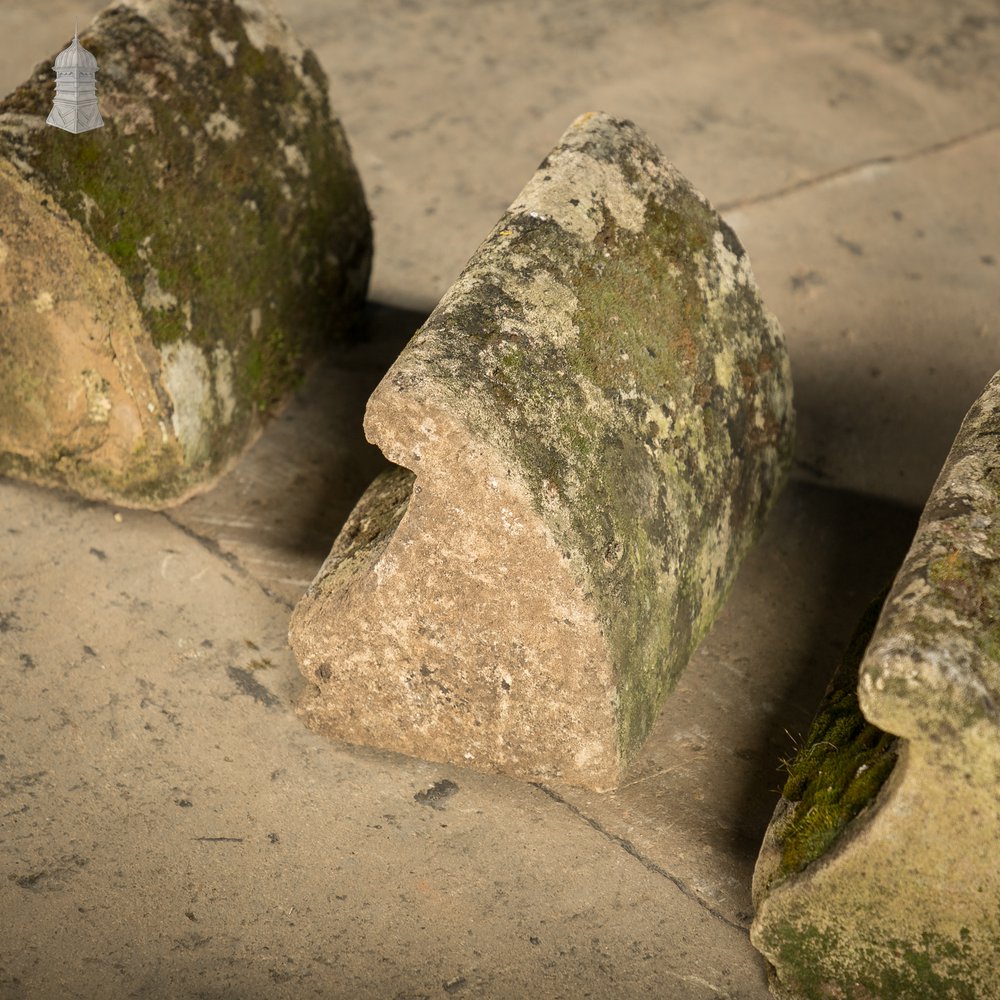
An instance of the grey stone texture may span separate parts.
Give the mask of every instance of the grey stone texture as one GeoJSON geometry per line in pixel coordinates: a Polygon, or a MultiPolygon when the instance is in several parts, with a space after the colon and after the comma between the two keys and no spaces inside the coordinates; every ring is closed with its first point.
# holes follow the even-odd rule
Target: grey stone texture
{"type": "Polygon", "coordinates": [[[1000,995],[1000,623],[1000,376],[996,375],[969,411],[929,498],[908,555],[894,581],[863,656],[855,658],[855,714],[843,710],[831,726],[830,696],[791,772],[827,789],[804,811],[805,795],[790,796],[787,784],[755,869],[753,941],[775,968],[773,987],[777,997],[924,1000],[941,997],[992,1000],[1000,995]],[[846,813],[834,829],[824,822],[837,810],[846,813]]]}
{"type": "Polygon", "coordinates": [[[326,78],[314,55],[300,44],[266,0],[131,0],[107,6],[81,38],[100,64],[104,128],[78,135],[45,126],[53,91],[52,64],[47,62],[0,104],[0,301],[0,472],[134,506],[162,506],[204,486],[254,437],[267,413],[296,385],[310,358],[344,336],[365,295],[371,255],[370,218],[343,131],[329,109],[326,78]]]}
{"type": "Polygon", "coordinates": [[[304,673],[316,687],[301,709],[309,724],[341,739],[535,779],[555,778],[592,788],[614,787],[692,651],[709,626],[781,483],[789,464],[793,425],[789,365],[780,328],[762,305],[746,256],[732,231],[633,123],[588,113],[573,123],[375,390],[367,406],[365,433],[401,471],[386,473],[362,498],[292,620],[290,638],[304,673]]]}

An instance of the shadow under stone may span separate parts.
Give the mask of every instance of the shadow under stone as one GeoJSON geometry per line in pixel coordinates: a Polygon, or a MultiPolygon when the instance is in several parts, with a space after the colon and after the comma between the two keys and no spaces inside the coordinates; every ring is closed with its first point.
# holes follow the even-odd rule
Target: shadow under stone
{"type": "Polygon", "coordinates": [[[369,483],[389,463],[364,437],[363,418],[368,397],[406,343],[427,317],[424,312],[369,302],[361,338],[355,345],[333,351],[310,371],[299,390],[265,428],[256,442],[211,489],[170,511],[170,519],[235,555],[251,575],[286,603],[294,603],[309,584],[325,558],[342,524],[369,483]]]}
{"type": "Polygon", "coordinates": [[[762,538],[746,558],[726,604],[666,702],[648,740],[617,791],[604,796],[559,786],[560,795],[613,835],[625,837],[636,850],[686,884],[708,904],[737,923],[749,925],[751,875],[763,835],[784,781],[781,763],[808,728],[826,687],[865,607],[894,576],[910,543],[919,512],[876,499],[792,480],[775,506],[762,538]]]}

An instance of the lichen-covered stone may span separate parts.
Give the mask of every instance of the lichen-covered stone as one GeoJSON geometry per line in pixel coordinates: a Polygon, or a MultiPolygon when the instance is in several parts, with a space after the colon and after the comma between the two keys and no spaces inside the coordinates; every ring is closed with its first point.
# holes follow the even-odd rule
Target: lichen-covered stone
{"type": "Polygon", "coordinates": [[[744,252],[730,229],[633,124],[602,115],[584,115],[571,126],[374,392],[367,407],[366,432],[391,461],[414,472],[378,481],[363,501],[292,619],[291,642],[315,690],[302,709],[311,725],[345,739],[527,777],[557,778],[603,789],[613,785],[718,608],[786,473],[792,433],[790,373],[782,334],[762,304],[744,252]]]}
{"type": "Polygon", "coordinates": [[[150,507],[174,501],[212,476],[249,441],[266,413],[293,387],[309,357],[344,334],[364,297],[372,249],[368,212],[342,129],[329,110],[326,80],[314,55],[300,45],[265,0],[126,0],[107,7],[80,39],[99,61],[97,87],[105,128],[77,135],[45,125],[54,87],[51,61],[39,66],[30,80],[0,103],[0,472],[70,487],[85,495],[150,507]]]}
{"type": "MultiPolygon", "coordinates": [[[[999,374],[968,413],[923,513],[913,544],[892,586],[857,673],[860,654],[853,658],[857,695],[854,711],[842,711],[840,729],[822,724],[832,717],[829,697],[797,760],[768,832],[755,872],[753,941],[774,966],[772,986],[776,996],[798,1000],[892,998],[896,1000],[995,1000],[1000,997],[1000,406],[999,374]],[[802,809],[810,782],[813,789],[808,809],[802,809]]],[[[845,708],[845,683],[834,683],[834,702],[845,708]]]]}

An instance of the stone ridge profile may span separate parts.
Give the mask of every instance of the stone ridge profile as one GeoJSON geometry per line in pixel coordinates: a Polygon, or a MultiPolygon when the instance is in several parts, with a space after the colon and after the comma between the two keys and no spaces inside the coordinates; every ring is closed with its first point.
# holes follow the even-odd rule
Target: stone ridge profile
{"type": "Polygon", "coordinates": [[[633,123],[590,113],[573,123],[372,394],[364,421],[367,435],[399,468],[380,477],[359,502],[316,579],[294,612],[289,636],[304,675],[315,685],[300,707],[307,724],[336,738],[533,779],[558,779],[604,790],[615,785],[685,663],[715,615],[787,472],[793,428],[790,375],[783,335],[761,302],[746,256],[733,232],[633,123]]]}
{"type": "Polygon", "coordinates": [[[330,111],[325,77],[313,53],[303,48],[266,0],[127,0],[110,4],[81,38],[100,65],[104,127],[78,134],[45,125],[52,101],[52,63],[46,63],[0,104],[0,472],[131,506],[162,507],[205,485],[254,437],[267,413],[295,386],[310,359],[346,335],[364,300],[371,258],[370,216],[343,131],[330,111]]]}
{"type": "Polygon", "coordinates": [[[773,966],[772,992],[789,1000],[892,998],[896,1000],[1000,999],[1000,474],[1000,373],[968,412],[929,498],[910,549],[877,618],[861,629],[847,674],[829,691],[807,742],[791,765],[790,779],[770,825],[755,869],[753,941],[773,966]]]}

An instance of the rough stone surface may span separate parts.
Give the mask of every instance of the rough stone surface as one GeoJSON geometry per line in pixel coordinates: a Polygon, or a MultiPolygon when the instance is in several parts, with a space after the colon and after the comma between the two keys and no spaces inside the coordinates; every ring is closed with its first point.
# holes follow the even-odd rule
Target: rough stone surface
{"type": "Polygon", "coordinates": [[[292,620],[291,639],[303,671],[317,688],[302,708],[309,724],[347,740],[514,774],[608,788],[641,743],[664,697],[709,624],[781,483],[789,460],[792,429],[790,375],[781,331],[762,306],[745,254],[733,233],[633,124],[591,113],[572,125],[371,396],[365,431],[390,460],[407,469],[377,480],[354,514],[292,620]]]}
{"type": "MultiPolygon", "coordinates": [[[[967,415],[927,504],[909,552],[893,584],[860,665],[854,714],[842,712],[839,728],[816,725],[791,774],[810,772],[813,783],[840,791],[804,811],[785,787],[755,872],[753,941],[775,967],[774,993],[789,998],[965,998],[983,1000],[1000,997],[1000,866],[1000,508],[1000,378],[997,374],[967,415]],[[832,829],[827,819],[838,810],[845,820],[832,829]],[[848,764],[848,781],[837,784],[848,764]]],[[[831,715],[829,696],[817,722],[831,715]]]]}
{"type": "Polygon", "coordinates": [[[301,46],[265,0],[132,0],[108,6],[80,38],[99,62],[98,91],[106,127],[78,136],[45,125],[53,87],[50,61],[0,104],[0,471],[132,505],[156,506],[175,500],[218,472],[253,436],[264,416],[296,382],[310,356],[345,332],[364,294],[372,251],[368,213],[343,131],[329,110],[325,77],[313,54],[301,46]]]}

